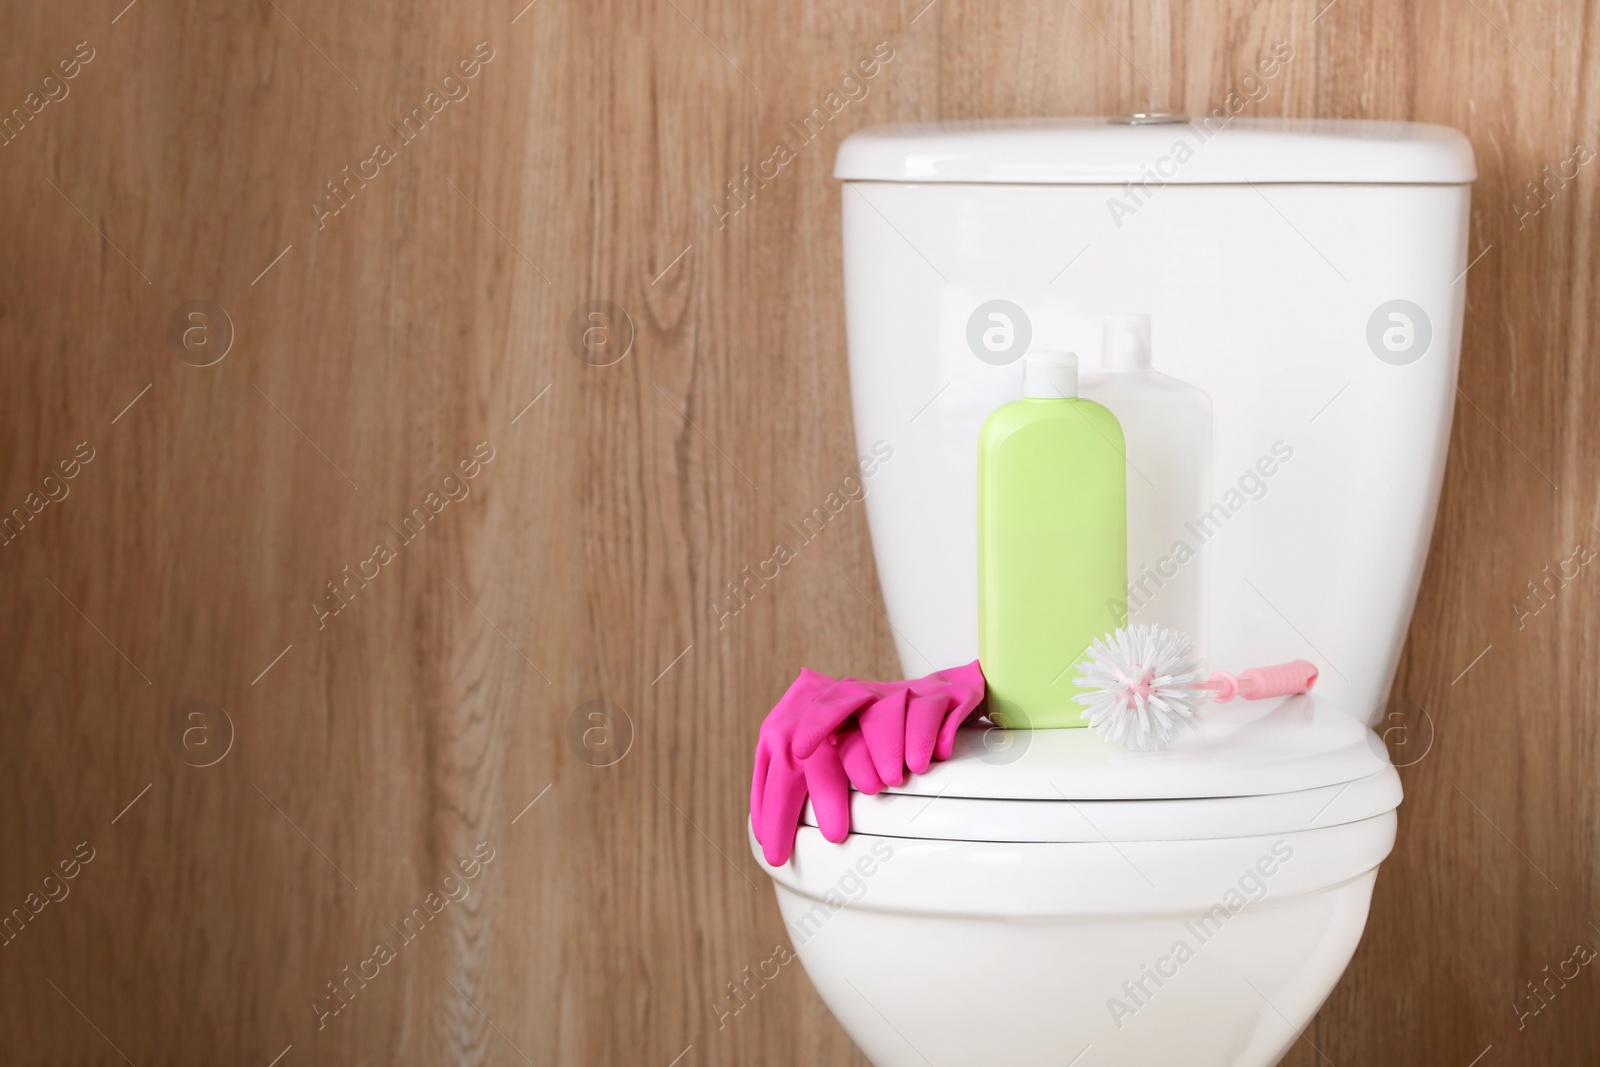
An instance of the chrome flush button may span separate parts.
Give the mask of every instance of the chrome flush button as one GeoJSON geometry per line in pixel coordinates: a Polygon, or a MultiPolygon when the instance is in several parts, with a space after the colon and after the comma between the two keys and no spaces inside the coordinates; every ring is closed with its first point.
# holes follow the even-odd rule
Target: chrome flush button
{"type": "Polygon", "coordinates": [[[1135,112],[1110,118],[1109,123],[1134,126],[1151,125],[1183,124],[1189,121],[1188,115],[1176,112],[1155,111],[1157,112],[1135,112]]]}

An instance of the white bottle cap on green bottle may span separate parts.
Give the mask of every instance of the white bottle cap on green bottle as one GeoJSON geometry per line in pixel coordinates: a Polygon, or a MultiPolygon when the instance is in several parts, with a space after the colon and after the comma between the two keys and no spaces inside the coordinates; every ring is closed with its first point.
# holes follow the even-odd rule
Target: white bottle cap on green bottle
{"type": "Polygon", "coordinates": [[[1035,355],[1029,355],[1024,358],[1024,397],[1051,399],[1076,398],[1078,394],[1078,364],[1076,355],[1072,353],[1042,353],[1035,355]]]}
{"type": "Polygon", "coordinates": [[[1103,317],[1102,368],[1107,371],[1127,371],[1151,368],[1151,317],[1147,315],[1108,315],[1103,317]]]}

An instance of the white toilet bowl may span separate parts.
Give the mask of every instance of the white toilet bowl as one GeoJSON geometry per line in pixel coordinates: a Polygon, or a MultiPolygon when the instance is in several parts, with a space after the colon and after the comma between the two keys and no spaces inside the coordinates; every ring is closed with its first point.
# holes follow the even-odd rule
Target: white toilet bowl
{"type": "Polygon", "coordinates": [[[790,864],[769,870],[797,953],[824,1001],[878,1067],[965,1065],[1268,1065],[1278,1062],[1338,980],[1360,939],[1377,870],[1393,845],[1400,785],[1375,735],[1345,714],[1304,697],[1214,716],[1191,746],[1175,753],[1133,754],[1109,746],[1087,731],[965,731],[954,758],[893,792],[853,798],[854,834],[841,846],[825,841],[808,816],[790,864]]]}
{"type": "Polygon", "coordinates": [[[1019,396],[1027,351],[1077,351],[1085,371],[1096,370],[1104,314],[1151,314],[1156,368],[1206,392],[1213,403],[1212,506],[1172,534],[1192,551],[1130,562],[1129,602],[1160,597],[1163,579],[1205,545],[1209,667],[1233,670],[1303,658],[1321,671],[1313,694],[1268,705],[1207,706],[1202,731],[1166,753],[1115,750],[1087,730],[967,731],[955,757],[899,788],[852,801],[853,836],[836,847],[802,826],[791,863],[770,871],[800,958],[832,1010],[877,1065],[1264,1065],[1278,1060],[1338,980],[1361,935],[1378,866],[1394,843],[1399,780],[1371,726],[1382,720],[1431,538],[1454,405],[1465,293],[1472,148],[1456,130],[1406,123],[1209,119],[1187,122],[1075,119],[913,126],[861,131],[842,143],[844,268],[852,400],[858,449],[877,456],[865,501],[888,619],[907,678],[977,658],[976,456],[979,427],[996,407],[1019,396]]]}

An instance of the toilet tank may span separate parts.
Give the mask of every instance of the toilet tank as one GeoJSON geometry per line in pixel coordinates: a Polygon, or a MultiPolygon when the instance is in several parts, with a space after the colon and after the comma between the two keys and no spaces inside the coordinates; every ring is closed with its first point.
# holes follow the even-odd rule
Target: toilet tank
{"type": "MultiPolygon", "coordinates": [[[[900,659],[908,677],[977,658],[976,460],[979,426],[995,407],[1021,396],[1023,354],[1072,350],[1086,373],[1098,368],[1103,314],[1151,314],[1155,368],[1206,390],[1215,408],[1211,507],[1184,528],[1209,559],[1209,667],[1231,669],[1306,657],[1321,668],[1318,689],[1372,724],[1381,719],[1423,570],[1440,490],[1454,401],[1467,271],[1471,146],[1456,130],[1424,124],[1314,120],[1163,121],[1140,117],[868,128],[841,143],[834,175],[842,180],[844,274],[853,412],[859,450],[890,454],[867,481],[866,504],[879,575],[900,659]]],[[[1128,560],[1136,578],[1146,563],[1170,572],[1173,562],[1128,560]]]]}

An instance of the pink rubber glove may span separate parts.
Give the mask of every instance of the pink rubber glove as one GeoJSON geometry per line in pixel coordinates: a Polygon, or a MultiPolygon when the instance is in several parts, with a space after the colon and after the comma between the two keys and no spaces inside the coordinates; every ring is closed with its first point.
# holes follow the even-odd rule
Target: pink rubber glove
{"type": "Polygon", "coordinates": [[[850,781],[859,791],[872,795],[885,785],[896,786],[904,782],[908,682],[874,683],[848,677],[828,687],[817,697],[796,734],[794,751],[798,758],[806,758],[820,748],[825,739],[846,736],[858,737],[867,757],[864,762],[855,752],[858,742],[852,741],[852,762],[845,767],[850,781]],[[854,734],[844,728],[853,724],[854,734]]]}
{"type": "Polygon", "coordinates": [[[832,741],[838,752],[849,783],[854,789],[867,795],[875,795],[883,789],[885,784],[876,767],[867,741],[856,722],[849,721],[833,736],[832,741]]]}
{"type": "Polygon", "coordinates": [[[943,762],[951,757],[959,727],[976,713],[983,702],[987,687],[977,660],[966,665],[935,672],[911,683],[908,706],[905,757],[908,768],[914,773],[925,773],[934,758],[943,762]]]}
{"type": "MultiPolygon", "coordinates": [[[[794,754],[801,759],[811,756],[854,715],[880,784],[901,785],[905,770],[923,774],[934,759],[944,760],[950,758],[959,726],[979,710],[986,688],[977,660],[967,665],[936,672],[912,681],[874,682],[846,679],[823,692],[801,724],[794,737],[794,754]]],[[[858,774],[863,770],[858,757],[843,764],[852,784],[863,793],[876,793],[858,774]]]]}
{"type": "Polygon", "coordinates": [[[805,758],[794,755],[793,737],[818,694],[835,683],[833,678],[804,669],[764,720],[759,731],[751,793],[751,825],[768,863],[779,867],[790,859],[806,796],[810,795],[823,837],[836,843],[844,840],[849,834],[849,785],[844,762],[847,756],[859,770],[866,751],[857,730],[854,741],[847,737],[843,753],[836,743],[814,745],[805,758]]]}

